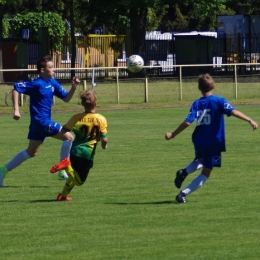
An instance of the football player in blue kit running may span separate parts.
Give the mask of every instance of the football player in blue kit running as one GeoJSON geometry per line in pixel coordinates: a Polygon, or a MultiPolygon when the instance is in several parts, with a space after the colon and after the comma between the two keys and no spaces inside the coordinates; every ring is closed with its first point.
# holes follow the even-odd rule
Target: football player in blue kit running
{"type": "MultiPolygon", "coordinates": [[[[39,59],[37,62],[37,70],[39,74],[38,78],[34,80],[26,82],[19,82],[14,84],[13,97],[14,114],[13,118],[18,121],[21,116],[19,111],[18,98],[19,94],[23,93],[30,97],[30,123],[28,136],[29,142],[28,148],[20,152],[9,162],[0,168],[0,187],[4,186],[3,181],[6,175],[6,173],[12,170],[27,160],[35,156],[46,137],[51,137],[62,141],[60,156],[61,160],[69,156],[71,146],[74,139],[73,135],[69,132],[63,133],[61,131],[62,126],[51,119],[51,111],[53,100],[53,95],[61,99],[65,102],[69,102],[73,96],[77,87],[81,81],[75,77],[72,80],[72,88],[68,91],[63,88],[54,77],[55,72],[52,57],[48,55],[39,59]]],[[[60,176],[66,179],[69,176],[60,176]]]]}
{"type": "Polygon", "coordinates": [[[199,76],[198,85],[198,90],[202,93],[202,97],[193,102],[188,115],[184,121],[172,132],[167,132],[165,135],[166,141],[176,137],[181,132],[185,129],[196,119],[196,127],[192,135],[192,141],[194,145],[195,153],[195,159],[185,169],[177,170],[175,181],[174,181],[177,188],[181,188],[182,183],[185,179],[187,175],[197,170],[202,169],[201,174],[196,177],[193,181],[176,196],[176,201],[179,203],[186,203],[186,196],[202,186],[209,177],[213,167],[221,167],[221,152],[226,152],[225,141],[225,132],[224,115],[231,116],[231,115],[247,122],[252,126],[253,130],[258,129],[258,124],[240,111],[234,109],[233,107],[225,98],[213,95],[212,92],[215,87],[215,84],[212,78],[209,74],[204,74],[199,76]]]}

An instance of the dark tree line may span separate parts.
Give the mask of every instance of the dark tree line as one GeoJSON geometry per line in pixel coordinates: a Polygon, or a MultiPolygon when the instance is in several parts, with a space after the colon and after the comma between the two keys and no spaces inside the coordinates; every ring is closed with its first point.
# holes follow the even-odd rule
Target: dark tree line
{"type": "MultiPolygon", "coordinates": [[[[130,33],[134,39],[134,52],[141,54],[144,50],[145,33],[156,29],[163,31],[176,31],[207,30],[216,30],[216,15],[250,14],[260,14],[260,9],[259,0],[160,0],[54,0],[0,0],[0,35],[2,36],[2,24],[3,18],[7,13],[10,18],[17,13],[34,12],[53,12],[57,13],[65,20],[69,21],[70,27],[70,33],[72,41],[72,60],[71,67],[75,66],[76,47],[75,33],[80,32],[84,34],[90,33],[94,27],[102,27],[106,29],[106,33],[121,34],[130,33]]],[[[2,61],[1,48],[2,38],[0,36],[0,68],[2,68],[2,61]]],[[[0,72],[0,81],[2,81],[2,77],[0,72]]]]}

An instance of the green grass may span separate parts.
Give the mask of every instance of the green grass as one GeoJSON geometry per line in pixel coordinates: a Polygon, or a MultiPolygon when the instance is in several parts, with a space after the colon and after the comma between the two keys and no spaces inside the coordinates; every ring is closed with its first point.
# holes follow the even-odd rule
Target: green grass
{"type": "MultiPolygon", "coordinates": [[[[47,139],[36,157],[26,162],[8,174],[5,183],[5,187],[0,189],[0,259],[12,260],[81,259],[119,259],[163,259],[181,260],[186,259],[224,260],[237,259],[259,259],[260,213],[258,202],[260,194],[259,162],[260,156],[260,144],[259,131],[252,131],[247,123],[232,117],[226,119],[227,131],[227,152],[223,153],[222,168],[214,169],[210,178],[202,188],[189,195],[187,204],[175,204],[174,199],[178,192],[173,183],[176,170],[187,165],[193,158],[193,148],[190,136],[194,128],[194,124],[170,142],[164,139],[165,132],[174,130],[185,117],[188,111],[187,107],[152,109],[101,111],[108,121],[109,148],[105,151],[98,147],[94,166],[85,184],[81,187],[75,187],[71,193],[74,201],[66,202],[56,202],[55,198],[64,185],[64,181],[58,181],[56,176],[49,173],[50,167],[58,161],[60,144],[57,140],[47,139]]],[[[11,115],[2,115],[1,150],[1,164],[6,163],[18,152],[27,147],[26,139],[29,121],[29,116],[25,113],[19,122],[13,121],[11,115]]],[[[242,106],[238,108],[260,123],[259,106],[242,106]]],[[[54,113],[52,118],[64,124],[74,112],[54,113]]],[[[199,172],[187,177],[183,186],[188,184],[199,172]]]]}
{"type": "MultiPolygon", "coordinates": [[[[157,79],[148,79],[148,86],[147,101],[145,95],[145,79],[136,79],[135,78],[126,80],[120,79],[118,87],[116,81],[112,79],[104,82],[97,82],[97,87],[95,88],[98,98],[98,108],[101,110],[130,109],[143,108],[180,107],[188,107],[193,100],[200,97],[200,93],[197,87],[197,79],[190,81],[183,81],[181,91],[179,82],[175,79],[171,78],[157,79]]],[[[231,82],[221,82],[219,78],[214,93],[218,95],[226,97],[229,101],[236,105],[245,104],[260,104],[260,87],[259,83],[252,83],[238,82],[237,91],[237,99],[236,97],[235,84],[231,82]]],[[[53,112],[79,111],[81,108],[79,94],[83,89],[83,80],[69,104],[65,103],[61,100],[55,97],[55,104],[53,107],[53,112]]],[[[13,112],[13,108],[5,106],[5,93],[12,88],[12,84],[6,85],[0,85],[0,114],[9,114],[13,112]]],[[[21,109],[21,113],[28,113],[29,109],[27,101],[21,109]]],[[[70,89],[70,84],[64,84],[65,89],[70,89]]],[[[88,79],[86,87],[90,89],[91,85],[88,79]]]]}

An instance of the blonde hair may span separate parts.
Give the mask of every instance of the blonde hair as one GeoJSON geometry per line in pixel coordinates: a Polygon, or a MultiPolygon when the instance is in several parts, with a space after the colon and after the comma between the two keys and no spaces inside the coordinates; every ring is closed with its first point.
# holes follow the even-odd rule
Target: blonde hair
{"type": "Polygon", "coordinates": [[[204,93],[208,92],[214,89],[215,88],[215,84],[213,79],[210,74],[206,73],[208,74],[201,74],[199,77],[198,84],[199,90],[200,90],[204,93]]]}
{"type": "Polygon", "coordinates": [[[85,109],[90,110],[94,108],[95,107],[96,99],[96,95],[93,91],[89,90],[85,90],[80,93],[81,103],[81,105],[84,106],[85,109]]]}

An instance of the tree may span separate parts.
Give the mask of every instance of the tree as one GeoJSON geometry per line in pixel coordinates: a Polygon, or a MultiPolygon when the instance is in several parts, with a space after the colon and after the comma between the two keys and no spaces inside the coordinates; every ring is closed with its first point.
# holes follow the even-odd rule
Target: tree
{"type": "Polygon", "coordinates": [[[11,28],[13,37],[19,38],[21,35],[22,29],[30,29],[30,39],[33,41],[38,41],[38,28],[43,25],[48,28],[48,32],[51,37],[55,38],[54,52],[61,49],[62,41],[62,37],[66,34],[66,30],[64,22],[61,17],[57,14],[52,12],[47,12],[37,13],[30,12],[23,14],[18,14],[12,19],[11,23],[11,28]],[[44,24],[43,22],[44,19],[44,24]]]}
{"type": "MultiPolygon", "coordinates": [[[[212,30],[216,29],[216,18],[217,14],[222,14],[230,12],[230,10],[226,10],[226,4],[227,0],[174,0],[116,0],[112,1],[96,0],[90,0],[88,5],[85,0],[85,5],[80,8],[88,15],[85,15],[88,24],[98,27],[102,26],[104,23],[109,29],[109,30],[117,34],[125,34],[126,32],[125,28],[130,28],[130,31],[134,39],[134,47],[133,51],[138,54],[142,54],[144,52],[145,40],[145,35],[146,31],[151,31],[155,29],[159,29],[163,31],[172,31],[207,30],[212,30]]],[[[83,3],[84,1],[77,1],[83,3]]]]}
{"type": "Polygon", "coordinates": [[[235,14],[240,14],[244,15],[249,14],[259,14],[260,11],[259,0],[242,0],[238,1],[234,0],[228,0],[226,4],[227,8],[228,8],[234,11],[235,14]]]}
{"type": "Polygon", "coordinates": [[[195,1],[191,0],[179,0],[173,1],[169,0],[165,0],[169,7],[167,13],[161,21],[159,28],[165,31],[181,31],[204,30],[216,30],[216,16],[219,14],[230,14],[232,13],[228,8],[227,10],[225,4],[228,0],[199,0],[195,1]]]}
{"type": "MultiPolygon", "coordinates": [[[[76,47],[75,32],[89,33],[93,27],[102,27],[104,24],[110,33],[121,34],[126,34],[126,31],[130,32],[134,39],[133,51],[138,54],[143,54],[145,49],[145,35],[146,31],[151,31],[155,29],[159,29],[163,31],[180,31],[203,30],[212,30],[216,29],[216,16],[228,14],[258,14],[260,8],[258,4],[259,0],[196,0],[104,0],[43,0],[0,0],[0,32],[2,37],[2,29],[3,15],[6,13],[15,13],[25,14],[28,10],[41,13],[54,12],[60,15],[64,19],[69,21],[71,32],[72,54],[71,63],[72,69],[75,65],[76,47]]],[[[1,48],[0,49],[0,69],[2,67],[1,48]]],[[[42,18],[43,25],[45,25],[45,16],[38,16],[42,18]]],[[[0,80],[2,80],[1,72],[0,74],[0,80]]],[[[2,42],[1,37],[0,48],[2,42]]],[[[72,76],[75,71],[73,70],[72,76]]]]}
{"type": "MultiPolygon", "coordinates": [[[[3,32],[3,22],[4,16],[8,11],[10,6],[17,6],[21,5],[22,1],[23,0],[0,0],[0,69],[3,69],[2,54],[2,50],[3,32]]],[[[3,82],[3,73],[4,72],[0,71],[0,82],[3,82]]]]}
{"type": "MultiPolygon", "coordinates": [[[[13,12],[15,9],[15,13],[24,14],[18,18],[28,18],[26,23],[27,28],[33,27],[33,34],[35,34],[37,29],[36,28],[39,24],[43,26],[48,27],[49,34],[57,37],[63,35],[64,23],[61,23],[60,19],[57,19],[57,15],[61,16],[63,20],[68,19],[70,26],[71,39],[72,47],[71,68],[75,68],[76,48],[75,30],[74,19],[74,7],[75,3],[82,1],[64,0],[55,0],[57,1],[49,0],[18,0],[23,2],[23,8],[19,8],[17,5],[11,6],[13,12]],[[29,10],[31,12],[33,11],[38,12],[38,16],[34,17],[28,15],[29,10]],[[54,22],[52,18],[56,19],[56,23],[54,22]]],[[[73,77],[76,71],[72,70],[70,75],[73,77]]],[[[18,29],[19,24],[17,20],[16,26],[18,29]]],[[[22,26],[26,25],[24,21],[22,26]]],[[[12,1],[15,2],[15,0],[12,1]]]]}
{"type": "Polygon", "coordinates": [[[93,28],[94,27],[102,27],[103,23],[107,27],[110,32],[117,34],[126,34],[126,28],[130,28],[130,32],[134,39],[134,44],[133,49],[134,53],[142,55],[144,53],[145,43],[145,34],[147,30],[155,29],[153,27],[157,26],[158,22],[158,16],[160,20],[160,18],[163,13],[164,15],[165,5],[163,4],[163,0],[116,0],[112,1],[96,0],[90,0],[88,4],[85,7],[85,12],[87,12],[86,20],[87,24],[91,24],[93,28]]]}
{"type": "MultiPolygon", "coordinates": [[[[55,0],[57,1],[49,0],[41,0],[44,1],[44,9],[47,10],[53,10],[59,13],[62,17],[65,21],[65,19],[69,21],[70,28],[71,48],[72,52],[71,59],[71,68],[75,68],[76,52],[76,42],[75,31],[76,33],[75,24],[75,10],[79,10],[74,8],[80,3],[82,5],[87,2],[85,1],[87,0],[80,0],[76,1],[70,0],[55,0]]],[[[71,77],[72,79],[75,75],[75,70],[71,70],[71,77]]],[[[78,15],[77,15],[77,17],[82,17],[78,15]]]]}

